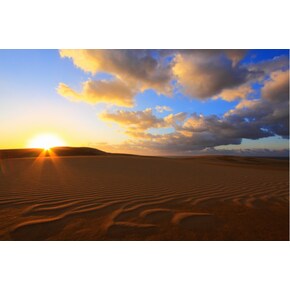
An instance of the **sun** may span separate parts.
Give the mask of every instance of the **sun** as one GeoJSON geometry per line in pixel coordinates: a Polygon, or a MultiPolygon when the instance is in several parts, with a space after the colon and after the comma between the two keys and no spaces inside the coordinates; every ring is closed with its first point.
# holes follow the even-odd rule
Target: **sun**
{"type": "Polygon", "coordinates": [[[62,139],[57,136],[53,134],[42,134],[40,135],[39,135],[29,141],[28,146],[30,148],[43,148],[44,150],[48,150],[53,147],[64,146],[65,144],[65,143],[62,139]]]}

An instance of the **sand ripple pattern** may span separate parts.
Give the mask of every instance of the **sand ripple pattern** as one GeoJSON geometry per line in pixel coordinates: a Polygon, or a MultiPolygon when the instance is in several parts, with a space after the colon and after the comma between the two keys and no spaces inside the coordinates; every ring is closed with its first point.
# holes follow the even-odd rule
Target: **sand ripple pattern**
{"type": "Polygon", "coordinates": [[[289,193],[288,168],[285,164],[269,160],[252,162],[243,159],[203,158],[161,158],[122,156],[100,156],[98,157],[79,157],[45,158],[37,159],[31,158],[0,160],[4,169],[0,176],[0,239],[5,240],[268,240],[288,240],[289,193]]]}

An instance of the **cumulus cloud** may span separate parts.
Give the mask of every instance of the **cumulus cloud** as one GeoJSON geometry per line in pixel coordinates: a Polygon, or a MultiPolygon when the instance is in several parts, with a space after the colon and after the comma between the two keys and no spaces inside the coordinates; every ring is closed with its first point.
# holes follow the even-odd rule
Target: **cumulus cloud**
{"type": "MultiPolygon", "coordinates": [[[[271,60],[245,64],[241,64],[241,61],[247,52],[246,50],[119,50],[113,49],[101,50],[61,50],[60,55],[64,58],[70,58],[76,66],[84,71],[92,74],[96,74],[100,72],[105,72],[125,84],[130,90],[135,92],[135,95],[148,89],[152,89],[159,93],[169,96],[177,86],[187,97],[204,100],[210,98],[221,98],[227,101],[232,101],[236,99],[244,99],[252,92],[251,87],[252,83],[256,81],[263,82],[266,76],[273,72],[287,67],[289,61],[287,56],[276,57],[271,60]]],[[[67,87],[65,91],[70,91],[67,87]]]]}
{"type": "Polygon", "coordinates": [[[244,120],[245,120],[253,126],[257,126],[267,133],[271,136],[278,135],[288,139],[289,136],[289,70],[287,71],[272,72],[270,79],[266,81],[264,86],[262,89],[262,99],[244,100],[237,105],[235,109],[231,110],[224,115],[231,122],[238,124],[244,120]]]}
{"type": "Polygon", "coordinates": [[[224,118],[220,118],[214,115],[208,116],[198,115],[194,114],[188,117],[186,113],[171,114],[163,118],[158,118],[153,115],[151,109],[147,109],[143,111],[127,112],[129,111],[118,111],[114,113],[102,113],[100,116],[102,120],[112,121],[117,123],[126,129],[126,133],[131,137],[131,144],[135,144],[136,146],[153,150],[158,150],[166,152],[191,152],[195,150],[201,150],[208,147],[213,147],[221,145],[236,144],[240,144],[243,137],[244,138],[256,139],[272,135],[260,129],[261,128],[245,121],[235,124],[224,118]],[[167,127],[175,127],[175,132],[168,134],[153,135],[145,131],[151,128],[164,128],[167,127]]]}
{"type": "MultiPolygon", "coordinates": [[[[175,132],[168,134],[158,135],[150,136],[145,134],[142,138],[132,139],[130,145],[134,144],[138,148],[144,148],[165,154],[191,154],[207,148],[214,148],[221,145],[236,145],[241,144],[243,138],[253,140],[273,136],[280,136],[284,138],[289,138],[289,86],[288,79],[289,71],[279,71],[272,73],[270,78],[265,83],[262,92],[262,97],[257,99],[245,99],[238,103],[234,109],[228,111],[222,116],[212,115],[206,116],[194,113],[189,116],[186,113],[172,114],[164,118],[160,119],[162,124],[174,124],[175,132]]],[[[262,154],[271,155],[271,152],[259,152],[262,154]]],[[[249,151],[244,153],[249,155],[249,151]]]]}
{"type": "Polygon", "coordinates": [[[246,55],[247,51],[248,50],[232,49],[227,49],[229,50],[225,50],[225,52],[229,59],[231,59],[233,67],[234,66],[236,66],[243,58],[246,55]]]}
{"type": "Polygon", "coordinates": [[[221,93],[214,97],[215,99],[220,98],[227,101],[233,101],[237,99],[246,99],[253,91],[251,85],[246,84],[234,88],[228,89],[223,89],[221,93]]]}
{"type": "Polygon", "coordinates": [[[185,154],[202,150],[211,150],[220,145],[241,144],[242,139],[257,139],[276,135],[285,138],[289,138],[289,60],[287,56],[276,57],[271,60],[250,63],[241,61],[246,54],[245,50],[121,50],[61,50],[61,56],[70,58],[76,66],[87,72],[94,74],[105,72],[112,75],[112,80],[89,80],[83,83],[81,92],[76,92],[67,85],[62,83],[58,87],[59,94],[73,101],[81,101],[93,104],[101,102],[127,107],[133,107],[136,94],[147,89],[154,89],[157,93],[171,94],[173,87],[184,93],[187,97],[202,100],[220,98],[228,102],[239,100],[238,104],[232,109],[222,115],[199,115],[195,113],[181,112],[177,114],[168,114],[162,118],[154,115],[154,112],[162,113],[173,111],[170,107],[160,105],[140,111],[119,110],[112,112],[105,111],[99,115],[100,119],[106,122],[114,122],[123,128],[129,137],[125,144],[134,148],[172,154],[178,153],[185,154]],[[150,129],[160,129],[169,128],[172,133],[162,134],[152,134],[150,129]],[[257,90],[257,85],[262,88],[257,90]]]}
{"type": "Polygon", "coordinates": [[[221,98],[227,101],[232,101],[238,99],[246,99],[253,91],[252,87],[253,83],[258,82],[262,84],[269,75],[274,72],[288,69],[290,59],[286,56],[279,56],[269,60],[246,64],[240,64],[240,62],[246,54],[246,50],[195,50],[186,52],[176,52],[175,62],[172,68],[173,73],[177,80],[181,90],[189,97],[203,100],[209,98],[221,98]]]}
{"type": "Polygon", "coordinates": [[[266,83],[262,91],[262,98],[242,101],[232,110],[229,111],[221,117],[215,115],[207,116],[194,114],[185,121],[181,129],[175,133],[179,143],[184,143],[184,149],[189,150],[194,148],[207,147],[213,147],[221,145],[240,144],[243,138],[250,139],[257,139],[277,135],[285,138],[289,138],[289,71],[274,72],[266,83]]]}
{"type": "Polygon", "coordinates": [[[239,62],[245,54],[246,50],[141,50],[101,50],[60,50],[60,56],[70,58],[77,67],[87,72],[94,74],[101,72],[106,72],[126,83],[128,87],[132,88],[141,92],[147,89],[153,89],[158,93],[171,95],[173,87],[172,82],[177,79],[184,92],[190,97],[202,99],[212,97],[216,94],[220,93],[223,89],[231,88],[244,82],[247,76],[247,69],[238,66],[239,62]],[[174,58],[174,60],[168,61],[167,56],[174,58]]]}
{"type": "Polygon", "coordinates": [[[253,139],[257,139],[274,135],[271,130],[263,130],[262,123],[251,123],[244,119],[237,123],[232,123],[230,118],[219,118],[216,116],[192,116],[184,122],[185,123],[174,132],[169,134],[159,135],[154,135],[154,143],[151,138],[141,139],[132,139],[131,143],[138,147],[147,149],[148,151],[152,150],[164,154],[190,154],[195,153],[199,150],[203,150],[206,148],[214,148],[221,145],[237,145],[241,144],[243,138],[253,139]]]}
{"type": "Polygon", "coordinates": [[[266,81],[264,86],[262,89],[262,97],[273,102],[283,102],[288,100],[289,98],[289,70],[286,71],[277,71],[273,72],[270,76],[270,80],[266,81]]]}
{"type": "Polygon", "coordinates": [[[147,132],[148,129],[155,128],[163,128],[176,127],[180,123],[184,121],[187,115],[186,113],[170,114],[163,118],[159,118],[154,115],[152,108],[148,108],[142,111],[131,111],[119,110],[115,112],[111,113],[106,111],[99,114],[99,118],[104,121],[114,122],[126,129],[126,133],[132,137],[144,139],[150,139],[155,138],[156,135],[153,135],[147,132]]]}
{"type": "Polygon", "coordinates": [[[245,68],[236,65],[236,60],[234,61],[228,58],[225,53],[216,54],[218,53],[211,54],[200,52],[199,53],[189,54],[177,54],[173,68],[173,72],[177,79],[179,84],[182,88],[182,91],[188,96],[192,98],[204,99],[212,97],[221,93],[225,89],[231,89],[246,82],[250,72],[245,68]]]}
{"type": "Polygon", "coordinates": [[[91,104],[104,103],[109,103],[114,104],[119,106],[130,107],[134,106],[134,96],[136,92],[135,90],[129,87],[123,82],[119,80],[115,79],[110,81],[106,80],[88,80],[82,84],[82,92],[78,93],[65,84],[60,83],[56,91],[62,96],[69,99],[69,100],[79,102],[79,101],[86,102],[91,104]]]}
{"type": "Polygon", "coordinates": [[[179,125],[177,124],[184,122],[184,121],[187,117],[188,114],[184,112],[180,112],[176,114],[169,114],[168,116],[164,117],[164,121],[168,124],[170,124],[175,127],[179,125]]]}
{"type": "Polygon", "coordinates": [[[61,50],[60,53],[61,57],[70,57],[75,65],[85,71],[94,74],[101,72],[106,72],[127,83],[131,87],[137,88],[141,91],[152,88],[153,89],[160,93],[169,94],[171,93],[171,87],[170,83],[171,77],[171,65],[163,61],[163,57],[156,58],[151,50],[132,50],[101,49],[97,50],[61,50]]]}
{"type": "Polygon", "coordinates": [[[159,128],[164,127],[167,125],[164,120],[163,118],[158,118],[152,114],[152,108],[148,108],[142,111],[129,111],[119,110],[115,112],[111,113],[106,111],[101,113],[99,116],[102,120],[107,121],[115,122],[124,127],[124,126],[131,129],[138,130],[146,130],[150,128],[159,128]]]}

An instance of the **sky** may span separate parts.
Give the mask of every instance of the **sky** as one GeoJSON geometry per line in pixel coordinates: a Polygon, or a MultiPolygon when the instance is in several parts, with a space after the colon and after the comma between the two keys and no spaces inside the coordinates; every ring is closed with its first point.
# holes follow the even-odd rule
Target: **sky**
{"type": "Polygon", "coordinates": [[[33,139],[42,134],[52,134],[62,139],[67,146],[87,146],[106,151],[150,155],[178,155],[229,154],[263,156],[289,156],[289,50],[175,50],[0,50],[0,149],[27,148],[33,139]]]}

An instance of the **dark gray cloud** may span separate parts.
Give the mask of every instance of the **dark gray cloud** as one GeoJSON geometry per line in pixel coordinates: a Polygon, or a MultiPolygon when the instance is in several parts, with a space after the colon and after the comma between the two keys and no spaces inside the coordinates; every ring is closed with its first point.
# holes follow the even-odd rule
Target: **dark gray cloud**
{"type": "Polygon", "coordinates": [[[235,109],[226,113],[225,116],[231,123],[240,124],[244,121],[248,122],[252,126],[260,128],[271,136],[276,135],[282,136],[284,138],[289,138],[289,71],[278,71],[272,73],[262,89],[262,97],[259,99],[242,101],[237,105],[235,109]]]}
{"type": "Polygon", "coordinates": [[[288,101],[289,97],[289,70],[283,71],[279,70],[281,71],[274,71],[274,72],[270,74],[270,78],[269,80],[265,82],[264,86],[262,89],[262,97],[272,102],[280,103],[283,102],[288,101]]]}
{"type": "Polygon", "coordinates": [[[236,65],[237,63],[237,57],[229,58],[227,54],[222,51],[219,53],[198,52],[190,54],[177,54],[174,61],[173,72],[178,81],[182,91],[188,96],[192,98],[204,99],[212,97],[221,93],[225,89],[233,88],[246,83],[252,74],[247,68],[236,65]]]}

